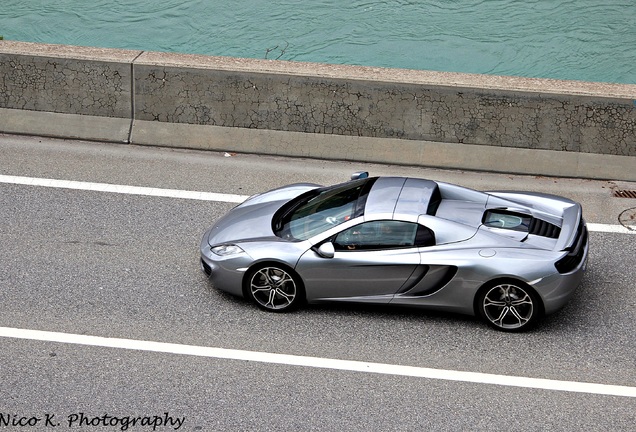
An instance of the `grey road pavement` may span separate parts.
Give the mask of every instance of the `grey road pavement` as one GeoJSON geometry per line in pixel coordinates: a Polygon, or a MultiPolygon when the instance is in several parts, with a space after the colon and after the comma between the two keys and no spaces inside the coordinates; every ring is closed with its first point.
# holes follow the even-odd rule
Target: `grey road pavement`
{"type": "MultiPolygon", "coordinates": [[[[561,312],[546,318],[536,330],[521,334],[498,333],[472,318],[417,310],[335,305],[310,306],[291,314],[264,313],[245,301],[214,290],[198,267],[198,244],[204,229],[235,204],[0,183],[0,327],[306,356],[470,372],[636,387],[636,235],[592,231],[589,271],[572,301],[561,312]]],[[[11,430],[121,430],[121,426],[68,425],[69,418],[82,412],[87,418],[168,415],[185,419],[179,430],[227,431],[334,430],[368,431],[465,430],[633,430],[636,420],[636,398],[358,372],[0,337],[0,428],[11,430]],[[2,423],[22,419],[42,419],[34,427],[2,423]]],[[[615,225],[622,211],[636,207],[636,200],[612,197],[612,188],[636,189],[636,185],[622,182],[520,176],[242,155],[57,140],[0,135],[0,175],[68,180],[247,195],[296,181],[329,184],[346,180],[351,172],[364,168],[375,175],[412,175],[457,183],[479,189],[526,189],[560,194],[582,201],[588,222],[615,225]]],[[[129,430],[152,430],[152,426],[137,426],[129,430]]],[[[161,426],[155,430],[174,430],[174,426],[161,426]]]]}

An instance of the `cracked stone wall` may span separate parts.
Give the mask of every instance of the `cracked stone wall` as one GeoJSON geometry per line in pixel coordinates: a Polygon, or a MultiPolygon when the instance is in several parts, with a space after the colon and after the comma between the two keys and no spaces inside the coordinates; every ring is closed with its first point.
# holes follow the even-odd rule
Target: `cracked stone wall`
{"type": "Polygon", "coordinates": [[[1,41],[0,46],[0,108],[123,118],[171,123],[261,129],[452,143],[636,156],[636,85],[626,85],[547,80],[305,63],[59,46],[1,41]]]}
{"type": "Polygon", "coordinates": [[[166,122],[264,129],[444,142],[636,156],[636,108],[630,99],[605,98],[472,88],[452,88],[441,86],[305,76],[150,66],[136,66],[136,119],[166,122]]]}
{"type": "Polygon", "coordinates": [[[63,49],[44,52],[38,48],[47,46],[32,44],[18,44],[23,50],[16,52],[12,49],[7,52],[2,51],[3,45],[8,45],[13,48],[9,42],[0,42],[0,108],[4,108],[109,117],[131,118],[131,65],[108,58],[100,59],[99,55],[89,59],[85,55],[89,49],[78,48],[76,54],[83,54],[83,58],[73,58],[73,50],[63,49]],[[35,48],[35,53],[28,53],[29,48],[35,48]]]}

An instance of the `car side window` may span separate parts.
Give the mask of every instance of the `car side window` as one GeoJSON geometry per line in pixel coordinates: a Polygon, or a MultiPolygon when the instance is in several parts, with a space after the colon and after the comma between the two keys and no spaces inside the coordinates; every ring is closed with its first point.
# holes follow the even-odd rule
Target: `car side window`
{"type": "Polygon", "coordinates": [[[434,245],[434,236],[431,230],[419,224],[401,221],[387,220],[367,222],[357,225],[339,233],[335,238],[333,243],[336,250],[344,251],[349,250],[372,250],[434,245]]]}

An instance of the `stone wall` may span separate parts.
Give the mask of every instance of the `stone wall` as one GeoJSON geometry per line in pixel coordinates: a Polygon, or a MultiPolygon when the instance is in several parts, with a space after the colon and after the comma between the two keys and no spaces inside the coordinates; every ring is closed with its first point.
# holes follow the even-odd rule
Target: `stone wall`
{"type": "Polygon", "coordinates": [[[1,41],[0,49],[0,107],[27,110],[87,115],[131,118],[131,63],[137,53],[132,51],[110,50],[86,50],[73,47],[14,43],[7,41],[1,41]]]}
{"type": "Polygon", "coordinates": [[[339,66],[340,73],[323,74],[327,66],[251,60],[258,70],[227,70],[223,59],[190,57],[191,69],[171,65],[180,57],[149,52],[136,62],[136,118],[143,120],[314,133],[498,146],[636,156],[636,86],[629,86],[454,74],[339,66]],[[561,84],[567,92],[558,94],[561,84]]]}
{"type": "MultiPolygon", "coordinates": [[[[333,158],[366,160],[499,170],[483,158],[493,156],[519,157],[513,149],[547,151],[535,164],[557,155],[569,157],[584,154],[636,158],[636,85],[609,84],[319,64],[90,48],[0,41],[0,132],[35,134],[122,142],[333,158]],[[453,154],[467,151],[478,151],[484,164],[453,164],[453,154]],[[313,148],[323,144],[324,150],[313,148]]],[[[546,174],[540,166],[526,172],[546,174]]],[[[561,174],[574,175],[578,168],[561,174]]]]}

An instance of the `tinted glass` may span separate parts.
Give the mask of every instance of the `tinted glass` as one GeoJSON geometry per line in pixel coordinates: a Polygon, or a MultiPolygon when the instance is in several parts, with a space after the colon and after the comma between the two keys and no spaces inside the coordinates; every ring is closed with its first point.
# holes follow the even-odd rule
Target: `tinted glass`
{"type": "Polygon", "coordinates": [[[305,240],[341,223],[363,214],[366,195],[374,179],[362,179],[331,187],[317,190],[301,197],[284,208],[281,214],[275,216],[274,226],[276,235],[284,238],[298,240],[305,240]]]}
{"type": "Polygon", "coordinates": [[[414,223],[388,220],[374,221],[364,223],[348,229],[338,234],[334,241],[334,247],[338,250],[360,250],[402,248],[416,245],[418,225],[414,223]]]}
{"type": "Polygon", "coordinates": [[[488,210],[485,214],[483,220],[483,224],[489,227],[507,229],[516,231],[527,232],[529,231],[529,227],[532,220],[531,216],[514,213],[506,211],[488,210]]]}

